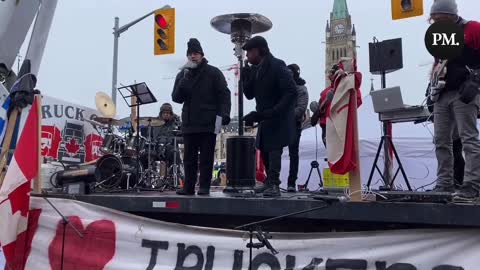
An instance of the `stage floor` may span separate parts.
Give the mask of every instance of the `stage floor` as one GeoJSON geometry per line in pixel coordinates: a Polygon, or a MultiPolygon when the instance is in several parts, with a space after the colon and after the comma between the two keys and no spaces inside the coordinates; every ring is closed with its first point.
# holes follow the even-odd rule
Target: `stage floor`
{"type": "Polygon", "coordinates": [[[480,227],[480,205],[470,204],[443,203],[381,202],[329,202],[313,199],[310,193],[283,193],[281,198],[264,198],[260,196],[250,197],[238,197],[225,194],[219,191],[212,192],[210,196],[180,196],[172,192],[152,192],[148,191],[136,192],[132,191],[124,193],[99,193],[84,195],[48,194],[48,197],[68,198],[160,220],[185,224],[211,227],[230,228],[247,223],[327,205],[325,208],[308,213],[300,214],[267,224],[266,228],[277,231],[296,231],[300,232],[321,231],[348,231],[413,228],[464,227],[480,227]]]}

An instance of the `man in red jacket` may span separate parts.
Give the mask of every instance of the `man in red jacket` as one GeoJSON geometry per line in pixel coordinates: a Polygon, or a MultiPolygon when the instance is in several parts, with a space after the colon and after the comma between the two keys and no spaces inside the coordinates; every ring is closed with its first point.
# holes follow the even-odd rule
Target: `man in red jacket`
{"type": "Polygon", "coordinates": [[[436,154],[438,162],[437,181],[434,191],[454,192],[454,182],[452,140],[453,131],[451,127],[453,122],[458,128],[459,135],[462,142],[465,155],[465,164],[464,183],[458,192],[454,193],[454,200],[467,201],[478,199],[480,187],[480,147],[479,132],[477,128],[477,116],[479,109],[480,101],[477,95],[468,105],[460,100],[459,90],[469,77],[467,66],[471,69],[480,69],[480,23],[473,21],[467,21],[458,15],[456,0],[436,0],[432,6],[430,14],[432,22],[449,22],[456,23],[464,29],[465,43],[464,49],[459,57],[449,60],[446,70],[445,84],[434,107],[434,131],[436,154]]]}

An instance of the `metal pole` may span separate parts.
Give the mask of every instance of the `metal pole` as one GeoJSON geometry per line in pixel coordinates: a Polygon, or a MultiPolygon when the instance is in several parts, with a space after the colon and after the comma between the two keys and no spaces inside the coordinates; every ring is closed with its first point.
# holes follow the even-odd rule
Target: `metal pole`
{"type": "Polygon", "coordinates": [[[119,34],[120,36],[119,29],[119,18],[115,16],[114,33],[113,31],[114,37],[114,42],[113,61],[112,82],[112,90],[111,97],[113,101],[113,102],[116,106],[116,101],[117,83],[118,63],[118,48],[119,34]]]}
{"type": "MultiPolygon", "coordinates": [[[[386,137],[384,141],[384,170],[385,188],[390,189],[391,187],[391,182],[392,178],[391,174],[391,170],[392,164],[391,166],[390,151],[390,140],[388,139],[391,135],[389,131],[390,131],[391,123],[387,121],[383,123],[383,132],[386,137]]],[[[381,75],[381,79],[382,89],[386,89],[386,73],[384,70],[381,75]]]]}
{"type": "Polygon", "coordinates": [[[136,24],[154,13],[159,10],[167,9],[172,8],[168,5],[162,6],[162,8],[152,11],[141,17],[121,27],[119,25],[119,18],[115,16],[114,33],[113,31],[114,37],[114,51],[113,55],[112,88],[112,94],[111,96],[114,103],[116,105],[117,82],[118,62],[118,41],[121,34],[126,31],[132,26],[136,24]]]}
{"type": "Polygon", "coordinates": [[[243,108],[243,87],[242,76],[241,71],[242,73],[242,68],[244,67],[243,58],[241,55],[239,58],[239,73],[238,92],[238,120],[239,136],[243,136],[244,135],[243,108]]]}

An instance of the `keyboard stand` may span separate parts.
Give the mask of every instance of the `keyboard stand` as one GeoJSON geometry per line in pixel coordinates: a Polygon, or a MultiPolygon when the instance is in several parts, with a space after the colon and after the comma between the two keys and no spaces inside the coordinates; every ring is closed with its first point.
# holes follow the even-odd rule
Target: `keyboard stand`
{"type": "MultiPolygon", "coordinates": [[[[395,147],[393,143],[392,139],[388,134],[386,128],[388,124],[388,121],[383,121],[384,131],[379,144],[374,161],[367,184],[367,188],[370,189],[371,182],[376,168],[386,186],[379,187],[380,190],[391,190],[394,185],[394,182],[399,172],[401,172],[409,191],[412,191],[412,189],[404,169],[395,147]],[[386,175],[382,174],[377,164],[380,154],[382,147],[384,143],[389,144],[393,150],[394,156],[398,163],[398,167],[393,177],[390,182],[389,172],[386,173],[386,175]]],[[[385,164],[391,164],[390,156],[385,150],[385,164]]],[[[387,168],[390,166],[386,166],[387,168]]]]}

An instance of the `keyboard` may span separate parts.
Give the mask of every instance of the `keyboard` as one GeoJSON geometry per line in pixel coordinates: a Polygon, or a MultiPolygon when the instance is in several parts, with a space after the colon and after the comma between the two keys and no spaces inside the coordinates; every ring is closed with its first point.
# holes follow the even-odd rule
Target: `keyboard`
{"type": "Polygon", "coordinates": [[[396,110],[388,111],[379,113],[379,121],[387,121],[392,123],[411,122],[421,122],[425,121],[429,118],[431,114],[425,106],[404,106],[406,107],[396,110]]]}

